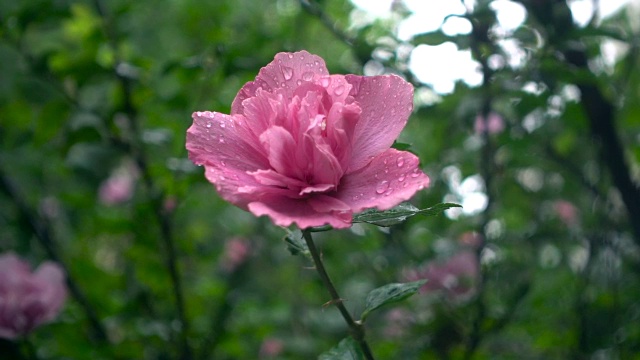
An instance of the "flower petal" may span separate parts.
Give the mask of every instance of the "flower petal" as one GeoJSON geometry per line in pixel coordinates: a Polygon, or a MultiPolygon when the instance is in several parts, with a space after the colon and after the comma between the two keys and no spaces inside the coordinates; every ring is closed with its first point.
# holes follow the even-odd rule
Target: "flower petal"
{"type": "Polygon", "coordinates": [[[214,112],[195,112],[193,116],[194,123],[187,131],[186,147],[189,153],[189,157],[196,165],[204,165],[206,178],[215,185],[220,195],[226,200],[244,209],[248,202],[246,193],[239,193],[238,188],[245,186],[263,186],[255,181],[255,178],[247,173],[263,169],[268,169],[269,165],[265,151],[249,129],[246,121],[241,115],[231,116],[214,112]]]}
{"type": "Polygon", "coordinates": [[[326,201],[324,198],[313,201],[314,206],[309,199],[295,199],[279,196],[265,196],[258,201],[247,204],[250,212],[257,216],[267,216],[277,225],[285,227],[295,224],[302,229],[319,226],[330,225],[335,228],[347,228],[351,226],[351,212],[342,211],[343,207],[341,202],[326,201]],[[319,212],[315,208],[320,208],[324,210],[330,210],[335,208],[335,211],[319,212]]]}
{"type": "Polygon", "coordinates": [[[37,320],[41,322],[46,322],[54,319],[58,313],[63,304],[66,299],[67,293],[65,283],[65,275],[63,269],[57,264],[50,262],[44,262],[39,266],[34,274],[34,279],[39,284],[41,293],[40,296],[40,300],[46,311],[42,314],[42,318],[37,320]]]}
{"type": "Polygon", "coordinates": [[[323,76],[329,75],[324,61],[321,57],[309,53],[303,50],[303,51],[292,53],[281,52],[276,55],[273,61],[261,69],[255,80],[244,85],[234,100],[232,106],[232,114],[243,114],[244,108],[242,104],[245,99],[255,96],[256,92],[258,88],[271,92],[277,89],[283,89],[287,95],[288,99],[291,99],[294,91],[304,81],[314,81],[323,76]]]}
{"type": "Polygon", "coordinates": [[[380,210],[387,210],[410,198],[418,191],[429,186],[430,179],[419,168],[419,159],[411,153],[394,149],[389,149],[376,157],[366,166],[355,172],[345,175],[342,180],[336,197],[349,205],[354,213],[356,213],[368,208],[376,208],[380,210]]]}
{"type": "Polygon", "coordinates": [[[354,131],[352,157],[347,173],[355,171],[366,165],[372,157],[376,156],[389,148],[405,126],[413,107],[413,86],[396,75],[390,75],[367,77],[347,74],[346,79],[353,87],[350,94],[360,106],[362,113],[354,131]]]}

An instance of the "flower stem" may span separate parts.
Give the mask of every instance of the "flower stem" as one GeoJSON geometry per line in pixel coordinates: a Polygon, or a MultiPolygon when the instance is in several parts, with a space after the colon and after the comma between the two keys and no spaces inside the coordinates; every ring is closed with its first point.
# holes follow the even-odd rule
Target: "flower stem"
{"type": "Polygon", "coordinates": [[[318,251],[314,243],[310,230],[306,229],[301,231],[302,233],[312,258],[317,271],[323,284],[331,296],[331,303],[337,307],[348,326],[350,330],[350,334],[359,345],[366,359],[370,360],[374,359],[369,346],[365,339],[365,330],[363,324],[359,321],[355,321],[344,305],[343,300],[339,295],[328,274],[323,264],[320,253],[318,251]]]}

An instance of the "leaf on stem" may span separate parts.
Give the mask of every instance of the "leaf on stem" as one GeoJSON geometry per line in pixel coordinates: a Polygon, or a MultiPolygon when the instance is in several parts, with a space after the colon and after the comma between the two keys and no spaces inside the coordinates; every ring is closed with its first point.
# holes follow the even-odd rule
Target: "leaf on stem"
{"type": "Polygon", "coordinates": [[[409,203],[402,203],[391,209],[383,211],[372,209],[367,210],[354,216],[352,222],[357,223],[362,222],[384,227],[387,227],[399,224],[405,221],[410,217],[419,214],[427,216],[432,216],[437,215],[450,208],[461,207],[460,205],[452,203],[440,203],[426,209],[419,209],[409,203]]]}
{"type": "Polygon", "coordinates": [[[361,319],[363,322],[371,312],[385,305],[401,301],[417,293],[420,287],[426,283],[426,279],[413,282],[405,283],[396,283],[388,284],[373,290],[367,296],[365,303],[365,309],[362,314],[361,319]]]}
{"type": "Polygon", "coordinates": [[[364,356],[359,347],[356,341],[352,337],[348,337],[342,340],[341,340],[339,344],[328,351],[321,354],[318,358],[318,360],[364,360],[364,356]]]}
{"type": "Polygon", "coordinates": [[[303,255],[310,258],[310,253],[306,243],[303,238],[302,231],[297,229],[293,230],[285,229],[287,233],[284,239],[287,245],[287,249],[293,256],[299,255],[303,255]]]}

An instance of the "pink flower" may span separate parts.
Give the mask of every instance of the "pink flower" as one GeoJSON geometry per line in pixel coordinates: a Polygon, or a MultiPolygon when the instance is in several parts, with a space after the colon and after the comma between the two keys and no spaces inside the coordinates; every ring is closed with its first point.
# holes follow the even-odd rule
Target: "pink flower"
{"type": "Polygon", "coordinates": [[[277,225],[288,226],[294,223],[303,228],[328,224],[336,228],[350,227],[353,214],[368,208],[386,210],[410,198],[419,190],[429,185],[429,179],[419,168],[419,159],[411,153],[390,148],[405,125],[412,110],[413,87],[396,75],[366,77],[353,75],[329,75],[322,58],[304,51],[295,53],[278,53],[272,63],[261,69],[255,81],[245,84],[233,102],[230,115],[213,112],[197,112],[193,114],[193,125],[188,129],[186,145],[190,158],[195,164],[204,166],[206,178],[215,185],[220,195],[229,202],[258,216],[266,215],[277,225]]]}
{"type": "Polygon", "coordinates": [[[505,126],[503,118],[499,114],[492,112],[490,112],[486,121],[484,119],[482,115],[478,114],[475,119],[474,128],[476,134],[481,134],[485,132],[485,131],[489,134],[496,134],[500,133],[504,130],[505,126]]]}
{"type": "Polygon", "coordinates": [[[578,210],[571,202],[564,200],[558,200],[553,203],[553,207],[559,218],[568,226],[575,225],[578,221],[578,210]]]}
{"type": "Polygon", "coordinates": [[[45,262],[32,274],[29,264],[21,260],[14,253],[10,252],[0,255],[0,338],[13,339],[23,336],[42,324],[53,320],[62,308],[67,295],[64,272],[58,265],[51,262],[45,262]]]}
{"type": "Polygon", "coordinates": [[[430,263],[424,268],[412,271],[407,274],[408,280],[412,281],[426,278],[427,282],[421,290],[427,292],[443,291],[450,297],[456,298],[465,297],[472,294],[475,289],[475,283],[479,277],[478,259],[475,253],[470,250],[463,250],[442,262],[434,262],[430,263]]]}
{"type": "Polygon", "coordinates": [[[225,244],[224,250],[221,261],[221,265],[224,270],[228,272],[231,272],[238,268],[241,264],[245,262],[250,254],[251,250],[250,245],[248,241],[242,238],[233,238],[228,240],[225,244]]]}
{"type": "Polygon", "coordinates": [[[123,203],[129,200],[133,196],[137,174],[135,167],[130,164],[126,164],[113,171],[109,178],[102,183],[99,189],[99,198],[102,203],[106,205],[115,205],[123,203]]]}
{"type": "Polygon", "coordinates": [[[262,342],[260,349],[260,358],[264,358],[275,357],[281,354],[284,348],[284,343],[280,340],[276,338],[267,338],[262,342]]]}

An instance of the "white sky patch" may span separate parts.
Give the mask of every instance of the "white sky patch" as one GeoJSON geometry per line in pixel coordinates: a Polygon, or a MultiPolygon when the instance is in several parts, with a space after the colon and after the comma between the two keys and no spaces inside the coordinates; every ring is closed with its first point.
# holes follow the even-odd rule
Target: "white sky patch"
{"type": "MultiPolygon", "coordinates": [[[[473,60],[468,50],[459,51],[454,43],[444,43],[438,46],[418,45],[410,55],[409,68],[421,82],[432,85],[436,92],[442,94],[452,93],[455,81],[462,80],[470,86],[478,86],[482,81],[482,76],[478,68],[478,63],[473,60]]],[[[397,39],[407,41],[417,34],[432,32],[441,29],[448,36],[471,33],[471,25],[468,20],[453,15],[463,15],[474,8],[475,0],[403,0],[404,5],[413,13],[400,22],[396,30],[397,39]]],[[[496,0],[491,3],[491,7],[496,13],[498,25],[494,31],[507,37],[525,21],[527,14],[525,9],[521,4],[507,0],[496,0]]],[[[394,0],[350,0],[360,11],[366,13],[371,22],[377,18],[390,18],[392,14],[391,7],[394,0]]],[[[570,6],[575,22],[584,26],[589,20],[593,12],[593,0],[572,0],[570,6]]],[[[507,63],[514,68],[522,67],[526,61],[526,55],[522,49],[503,39],[500,44],[507,54],[507,63]]],[[[614,14],[631,1],[640,3],[640,0],[601,0],[597,2],[600,19],[614,14]]],[[[358,17],[360,22],[369,20],[358,17]]],[[[352,16],[352,26],[354,21],[352,16]]]]}
{"type": "Polygon", "coordinates": [[[391,10],[391,5],[394,0],[350,0],[355,6],[376,17],[384,18],[390,16],[391,10]]]}
{"type": "Polygon", "coordinates": [[[512,1],[502,0],[496,0],[491,3],[490,6],[496,13],[497,19],[500,26],[504,31],[511,32],[518,28],[525,20],[527,15],[526,10],[523,5],[512,1]]]}
{"type": "Polygon", "coordinates": [[[473,60],[469,50],[459,51],[456,45],[450,41],[436,46],[420,45],[413,50],[409,62],[409,67],[414,74],[421,82],[431,85],[436,93],[445,94],[453,92],[455,85],[455,81],[462,80],[470,86],[478,86],[482,81],[482,75],[479,69],[479,63],[473,60]]]}
{"type": "MultiPolygon", "coordinates": [[[[402,40],[408,40],[416,34],[431,32],[438,30],[442,25],[446,17],[450,15],[462,15],[466,13],[466,7],[458,0],[405,0],[404,3],[409,10],[413,12],[408,18],[401,22],[398,28],[398,37],[402,40]]],[[[456,33],[465,33],[454,29],[449,26],[449,31],[456,33]]]]}

